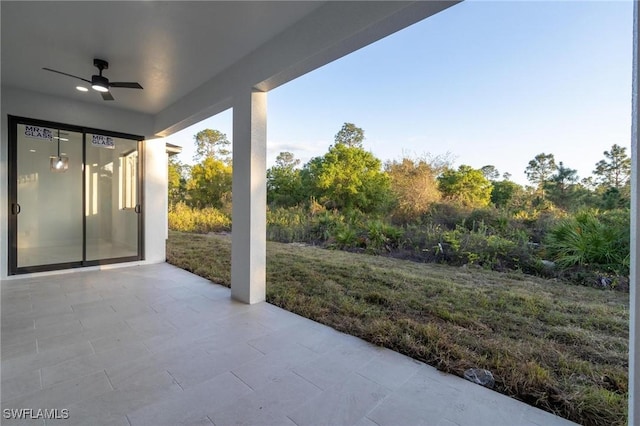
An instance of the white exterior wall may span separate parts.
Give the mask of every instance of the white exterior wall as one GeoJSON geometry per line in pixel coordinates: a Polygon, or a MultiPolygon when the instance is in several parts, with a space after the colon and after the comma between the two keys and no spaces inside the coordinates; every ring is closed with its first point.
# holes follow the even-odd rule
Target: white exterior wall
{"type": "MultiPolygon", "coordinates": [[[[11,115],[72,125],[152,137],[154,120],[152,116],[108,107],[67,100],[13,88],[2,87],[0,94],[0,235],[0,279],[6,279],[8,275],[8,122],[7,115],[11,115]]],[[[144,210],[145,218],[145,254],[146,264],[165,261],[165,247],[167,207],[167,159],[164,140],[145,141],[147,152],[145,162],[145,182],[144,195],[147,205],[144,210]]]]}

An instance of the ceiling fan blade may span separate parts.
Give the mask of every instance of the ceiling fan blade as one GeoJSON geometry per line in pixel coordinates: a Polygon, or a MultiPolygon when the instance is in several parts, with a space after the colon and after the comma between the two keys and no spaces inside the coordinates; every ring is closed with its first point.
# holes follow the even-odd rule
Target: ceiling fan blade
{"type": "Polygon", "coordinates": [[[80,77],[70,74],[45,67],[41,69],[64,75],[70,77],[78,79],[84,81],[88,83],[91,83],[91,81],[84,78],[80,77]]]}
{"type": "Polygon", "coordinates": [[[101,92],[101,93],[103,100],[107,101],[111,101],[115,99],[114,98],[110,92],[101,92]]]}
{"type": "Polygon", "coordinates": [[[110,82],[109,85],[110,87],[123,88],[139,89],[143,89],[143,88],[139,83],[135,82],[110,82]]]}

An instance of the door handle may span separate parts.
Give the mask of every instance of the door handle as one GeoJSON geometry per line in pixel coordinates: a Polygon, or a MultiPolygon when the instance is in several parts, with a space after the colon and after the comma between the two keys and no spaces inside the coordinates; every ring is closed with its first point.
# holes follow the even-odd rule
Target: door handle
{"type": "Polygon", "coordinates": [[[12,214],[16,215],[20,213],[21,211],[21,207],[18,203],[14,203],[13,205],[12,203],[12,214]]]}
{"type": "Polygon", "coordinates": [[[141,212],[141,205],[139,204],[137,204],[134,209],[135,213],[140,214],[141,212]]]}

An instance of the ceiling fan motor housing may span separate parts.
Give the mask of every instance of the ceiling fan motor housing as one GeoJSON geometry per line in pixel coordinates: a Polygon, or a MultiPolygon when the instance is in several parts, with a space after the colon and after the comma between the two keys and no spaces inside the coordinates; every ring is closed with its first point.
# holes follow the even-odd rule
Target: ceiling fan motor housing
{"type": "Polygon", "coordinates": [[[104,91],[107,91],[109,87],[109,82],[107,78],[100,75],[94,75],[93,74],[91,84],[92,82],[92,87],[97,90],[96,87],[100,87],[104,88],[104,91]]]}

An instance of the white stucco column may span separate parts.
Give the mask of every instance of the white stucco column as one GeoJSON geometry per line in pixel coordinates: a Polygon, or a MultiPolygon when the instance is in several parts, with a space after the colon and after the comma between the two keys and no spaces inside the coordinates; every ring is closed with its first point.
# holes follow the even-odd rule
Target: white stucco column
{"type": "Polygon", "coordinates": [[[266,283],[266,127],[267,93],[248,90],[237,95],[233,103],[233,141],[232,234],[231,281],[231,298],[247,303],[257,303],[265,300],[266,283]]]}
{"type": "Polygon", "coordinates": [[[640,44],[639,26],[640,18],[640,8],[638,2],[634,2],[633,59],[632,96],[632,139],[631,143],[632,159],[632,165],[631,186],[632,190],[631,203],[631,251],[630,258],[631,262],[630,285],[630,324],[629,347],[629,402],[628,419],[629,425],[640,425],[640,398],[637,393],[640,389],[640,313],[637,309],[640,305],[640,292],[638,288],[640,257],[640,242],[638,225],[640,224],[640,159],[638,150],[640,146],[639,140],[640,110],[640,83],[639,79],[640,67],[640,55],[638,51],[640,44]]]}
{"type": "Polygon", "coordinates": [[[144,249],[146,263],[158,263],[166,261],[166,244],[168,220],[168,158],[166,150],[166,143],[164,139],[145,140],[144,177],[144,203],[143,210],[145,231],[144,236],[144,249]]]}

